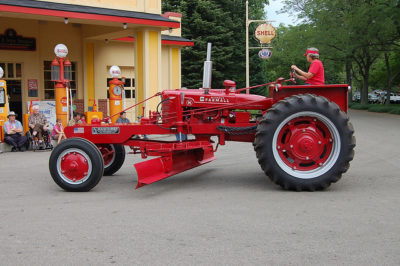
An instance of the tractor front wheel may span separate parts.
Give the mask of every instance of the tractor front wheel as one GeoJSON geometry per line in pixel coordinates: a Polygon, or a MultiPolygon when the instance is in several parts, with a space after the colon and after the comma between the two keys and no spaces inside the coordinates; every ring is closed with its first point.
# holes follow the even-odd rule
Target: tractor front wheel
{"type": "Polygon", "coordinates": [[[307,94],[292,96],[275,104],[264,116],[257,129],[254,146],[259,163],[261,167],[271,180],[285,189],[300,191],[311,191],[324,189],[341,178],[342,173],[346,172],[354,155],[355,139],[353,135],[354,130],[345,113],[334,103],[324,97],[307,94]]]}
{"type": "Polygon", "coordinates": [[[81,138],[70,138],[57,145],[52,152],[49,161],[49,167],[52,178],[60,187],[67,191],[76,192],[88,191],[95,187],[101,179],[103,175],[104,165],[102,155],[96,146],[89,141],[81,138]]]}

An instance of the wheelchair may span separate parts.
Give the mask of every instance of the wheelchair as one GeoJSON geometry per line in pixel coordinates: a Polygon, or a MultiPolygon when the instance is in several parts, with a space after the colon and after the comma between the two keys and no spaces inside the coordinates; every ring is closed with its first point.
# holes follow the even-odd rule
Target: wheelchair
{"type": "Polygon", "coordinates": [[[29,128],[29,132],[28,130],[25,135],[26,135],[28,140],[27,143],[27,150],[31,150],[35,151],[40,150],[52,150],[53,148],[53,146],[51,140],[51,131],[49,130],[42,132],[43,140],[44,141],[40,143],[37,136],[38,135],[34,136],[32,134],[33,130],[29,128]]]}

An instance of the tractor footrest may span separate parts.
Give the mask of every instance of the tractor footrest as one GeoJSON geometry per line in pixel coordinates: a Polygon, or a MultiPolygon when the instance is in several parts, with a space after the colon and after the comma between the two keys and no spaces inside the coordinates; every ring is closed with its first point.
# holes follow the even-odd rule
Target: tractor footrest
{"type": "Polygon", "coordinates": [[[146,150],[154,156],[156,154],[161,155],[161,157],[134,164],[138,175],[137,188],[150,184],[163,179],[201,165],[215,160],[212,143],[202,141],[196,142],[170,143],[169,145],[163,144],[163,146],[157,146],[157,151],[155,146],[150,143],[146,150]]]}

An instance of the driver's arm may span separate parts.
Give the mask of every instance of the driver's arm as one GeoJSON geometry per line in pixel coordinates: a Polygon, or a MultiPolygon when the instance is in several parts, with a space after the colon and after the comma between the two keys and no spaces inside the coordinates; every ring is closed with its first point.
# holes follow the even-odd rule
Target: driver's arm
{"type": "Polygon", "coordinates": [[[306,77],[299,75],[296,73],[296,78],[301,80],[305,81],[308,79],[306,77]]]}
{"type": "Polygon", "coordinates": [[[297,70],[295,71],[301,75],[296,74],[296,77],[302,80],[306,80],[312,78],[314,75],[314,73],[309,72],[305,72],[300,69],[295,65],[292,65],[291,68],[297,70]]]}

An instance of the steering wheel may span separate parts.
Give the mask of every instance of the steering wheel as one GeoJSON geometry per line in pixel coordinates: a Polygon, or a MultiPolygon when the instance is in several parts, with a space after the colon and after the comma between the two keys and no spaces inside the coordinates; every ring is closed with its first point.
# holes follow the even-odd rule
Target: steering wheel
{"type": "Polygon", "coordinates": [[[291,74],[290,73],[291,80],[293,83],[297,83],[297,81],[296,74],[297,74],[295,70],[296,69],[292,69],[291,74]]]}

